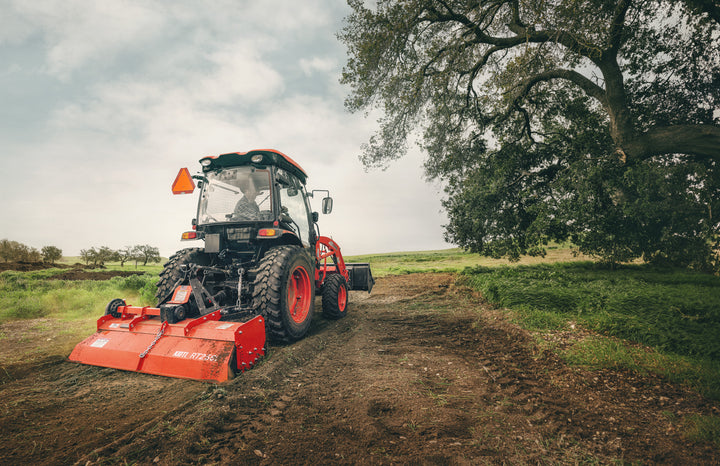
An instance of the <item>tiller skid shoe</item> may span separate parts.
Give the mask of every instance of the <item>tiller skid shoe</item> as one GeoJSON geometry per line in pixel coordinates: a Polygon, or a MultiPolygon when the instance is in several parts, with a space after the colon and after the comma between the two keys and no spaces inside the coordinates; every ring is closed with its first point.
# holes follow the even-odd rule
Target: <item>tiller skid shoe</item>
{"type": "Polygon", "coordinates": [[[159,308],[120,305],[115,307],[113,312],[97,320],[97,332],[77,345],[69,356],[71,361],[92,365],[165,376],[219,382],[228,381],[236,373],[251,368],[265,352],[265,324],[262,316],[257,316],[246,322],[220,321],[222,311],[218,310],[206,315],[173,323],[161,320],[159,308]]]}

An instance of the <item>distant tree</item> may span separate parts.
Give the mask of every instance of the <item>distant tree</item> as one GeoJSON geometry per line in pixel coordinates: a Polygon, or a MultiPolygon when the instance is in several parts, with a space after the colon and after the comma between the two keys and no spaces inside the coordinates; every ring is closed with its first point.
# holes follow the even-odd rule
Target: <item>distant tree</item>
{"type": "Polygon", "coordinates": [[[13,248],[12,244],[13,242],[7,239],[2,239],[0,242],[0,257],[4,262],[8,262],[13,260],[13,248]]]}
{"type": "Polygon", "coordinates": [[[41,251],[42,260],[49,263],[54,264],[58,260],[62,259],[62,250],[54,246],[44,246],[41,251]]]}
{"type": "Polygon", "coordinates": [[[93,247],[87,250],[83,249],[80,253],[82,259],[88,266],[91,262],[95,266],[103,266],[107,262],[119,260],[119,253],[106,246],[103,246],[97,249],[93,247]]]}
{"type": "Polygon", "coordinates": [[[14,241],[4,239],[0,241],[0,258],[6,262],[14,261],[37,262],[41,260],[41,253],[35,248],[30,247],[24,244],[14,241]]]}
{"type": "Polygon", "coordinates": [[[42,257],[40,252],[36,248],[28,247],[25,258],[24,260],[30,262],[37,262],[41,261],[42,257]]]}
{"type": "Polygon", "coordinates": [[[92,249],[81,249],[80,254],[81,260],[87,265],[88,265],[92,262],[95,252],[94,248],[90,248],[92,249]]]}
{"type": "Polygon", "coordinates": [[[134,260],[134,248],[130,246],[127,246],[122,249],[117,251],[118,255],[118,259],[120,262],[121,267],[124,267],[124,263],[134,260]]]}
{"type": "Polygon", "coordinates": [[[118,252],[106,246],[102,246],[98,251],[98,265],[105,266],[103,265],[107,262],[117,261],[119,257],[118,252]]]}
{"type": "Polygon", "coordinates": [[[136,264],[136,268],[138,262],[142,261],[144,267],[148,262],[155,263],[160,262],[160,256],[159,249],[155,247],[148,245],[138,245],[133,247],[133,254],[136,264]]]}

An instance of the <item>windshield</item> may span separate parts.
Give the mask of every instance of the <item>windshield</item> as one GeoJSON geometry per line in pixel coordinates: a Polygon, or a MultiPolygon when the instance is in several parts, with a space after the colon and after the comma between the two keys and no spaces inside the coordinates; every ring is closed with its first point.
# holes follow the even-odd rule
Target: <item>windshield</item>
{"type": "Polygon", "coordinates": [[[259,169],[247,166],[224,169],[220,171],[207,173],[201,196],[199,211],[198,224],[204,224],[222,222],[231,222],[273,220],[269,170],[259,169]]]}

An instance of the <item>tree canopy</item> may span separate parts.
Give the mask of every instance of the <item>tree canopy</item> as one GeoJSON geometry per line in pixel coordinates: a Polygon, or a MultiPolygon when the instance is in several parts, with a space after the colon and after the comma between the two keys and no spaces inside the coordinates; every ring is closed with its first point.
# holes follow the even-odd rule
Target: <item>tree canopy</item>
{"type": "Polygon", "coordinates": [[[135,260],[137,266],[137,262],[142,261],[144,267],[149,262],[155,263],[160,262],[161,258],[160,253],[158,248],[148,245],[137,245],[132,248],[132,260],[135,260]]]}
{"type": "Polygon", "coordinates": [[[0,258],[5,262],[15,261],[34,262],[40,261],[41,255],[37,249],[18,242],[6,239],[2,239],[0,242],[0,258]]]}
{"type": "Polygon", "coordinates": [[[89,249],[82,249],[80,252],[81,259],[88,265],[91,263],[95,266],[103,267],[105,263],[118,260],[118,252],[106,246],[102,246],[98,248],[92,247],[89,249]]]}
{"type": "Polygon", "coordinates": [[[105,262],[119,261],[121,266],[130,261],[134,261],[136,266],[140,261],[144,267],[148,262],[153,263],[159,262],[161,259],[160,253],[158,248],[148,245],[137,245],[133,246],[128,246],[120,250],[114,250],[106,246],[98,248],[83,249],[80,253],[81,258],[88,264],[91,263],[96,266],[104,266],[105,262]]]}
{"type": "Polygon", "coordinates": [[[53,264],[62,258],[62,250],[55,246],[44,246],[41,250],[41,254],[43,261],[53,264]]]}
{"type": "Polygon", "coordinates": [[[427,176],[445,181],[447,197],[444,203],[449,215],[446,237],[463,247],[489,255],[514,257],[539,251],[548,240],[572,239],[584,251],[612,261],[640,257],[660,262],[706,265],[712,257],[712,240],[717,237],[718,223],[712,213],[718,211],[720,144],[720,25],[717,5],[703,0],[668,1],[654,0],[379,0],[371,10],[360,0],[348,0],[352,10],[340,35],[350,55],[341,80],[352,88],[345,104],[350,111],[381,109],[380,129],[363,148],[361,159],[367,167],[384,166],[405,153],[408,139],[418,133],[425,153],[427,176]]]}

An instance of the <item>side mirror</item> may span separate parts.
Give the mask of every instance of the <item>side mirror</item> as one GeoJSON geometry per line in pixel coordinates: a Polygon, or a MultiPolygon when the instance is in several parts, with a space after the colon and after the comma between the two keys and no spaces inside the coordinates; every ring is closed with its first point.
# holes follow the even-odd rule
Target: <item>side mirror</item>
{"type": "Polygon", "coordinates": [[[333,199],[330,197],[324,197],[322,201],[322,210],[323,214],[329,214],[332,212],[333,204],[333,199]]]}

